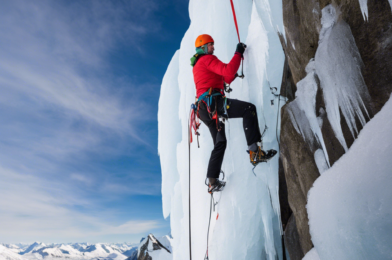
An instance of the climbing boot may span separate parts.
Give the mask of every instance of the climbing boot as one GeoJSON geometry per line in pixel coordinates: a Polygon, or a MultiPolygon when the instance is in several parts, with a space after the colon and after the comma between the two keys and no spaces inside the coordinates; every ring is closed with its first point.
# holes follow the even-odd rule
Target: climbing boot
{"type": "Polygon", "coordinates": [[[218,192],[223,190],[225,186],[226,182],[224,181],[218,180],[220,179],[209,178],[208,191],[208,193],[218,192]]]}
{"type": "Polygon", "coordinates": [[[248,152],[250,156],[250,161],[253,166],[255,166],[259,163],[262,162],[266,162],[274,156],[277,152],[277,151],[272,149],[267,151],[267,152],[261,149],[261,147],[259,146],[256,152],[250,150],[248,152]]]}

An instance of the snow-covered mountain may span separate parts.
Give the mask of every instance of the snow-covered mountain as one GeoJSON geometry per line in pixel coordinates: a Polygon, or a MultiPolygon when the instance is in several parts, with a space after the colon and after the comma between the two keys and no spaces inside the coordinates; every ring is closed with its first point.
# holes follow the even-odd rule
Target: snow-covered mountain
{"type": "Polygon", "coordinates": [[[6,246],[0,244],[0,260],[22,260],[23,258],[22,256],[17,253],[16,253],[12,250],[12,246],[11,248],[5,247],[6,246]]]}
{"type": "Polygon", "coordinates": [[[3,246],[15,253],[19,254],[24,251],[29,247],[29,244],[2,244],[2,246],[3,246]]]}
{"type": "Polygon", "coordinates": [[[103,243],[91,244],[86,243],[54,244],[47,245],[39,242],[36,242],[28,246],[16,244],[8,244],[0,245],[0,260],[20,260],[27,259],[31,260],[42,259],[83,259],[90,260],[88,259],[105,260],[124,260],[133,255],[137,254],[138,246],[130,244],[107,244],[103,243]]]}
{"type": "MultiPolygon", "coordinates": [[[[171,260],[173,259],[171,243],[171,239],[169,236],[165,236],[158,239],[156,238],[151,234],[149,234],[147,238],[142,240],[140,244],[138,249],[137,260],[171,260]]],[[[134,259],[130,259],[128,260],[132,260],[134,259]]]]}
{"type": "Polygon", "coordinates": [[[36,251],[42,248],[46,247],[47,246],[43,243],[39,242],[36,242],[32,244],[22,252],[20,254],[22,255],[33,252],[34,251],[36,251]]]}

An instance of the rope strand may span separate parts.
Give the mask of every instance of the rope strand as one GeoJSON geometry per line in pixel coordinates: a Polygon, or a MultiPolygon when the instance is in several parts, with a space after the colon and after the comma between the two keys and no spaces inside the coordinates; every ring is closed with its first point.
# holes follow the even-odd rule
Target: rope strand
{"type": "Polygon", "coordinates": [[[213,193],[211,193],[210,211],[209,221],[207,235],[207,248],[205,258],[204,260],[209,260],[208,253],[209,236],[210,225],[211,221],[212,210],[213,200],[213,193]]]}
{"type": "Polygon", "coordinates": [[[233,14],[235,25],[237,32],[237,34],[239,42],[241,42],[240,39],[240,37],[238,27],[236,16],[235,9],[234,7],[233,0],[230,0],[233,14]]]}
{"type": "MultiPolygon", "coordinates": [[[[192,260],[192,256],[191,237],[191,143],[190,141],[191,131],[192,130],[188,131],[188,145],[189,163],[189,250],[190,260],[192,260]]],[[[190,115],[189,117],[189,122],[190,120],[190,115]]],[[[191,115],[191,112],[190,113],[191,115]]]]}

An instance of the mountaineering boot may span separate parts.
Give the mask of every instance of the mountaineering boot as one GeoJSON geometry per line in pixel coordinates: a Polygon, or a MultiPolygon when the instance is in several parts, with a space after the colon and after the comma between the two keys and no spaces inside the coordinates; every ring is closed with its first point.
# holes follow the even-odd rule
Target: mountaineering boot
{"type": "Polygon", "coordinates": [[[221,181],[218,179],[213,178],[209,178],[208,191],[208,193],[218,192],[223,190],[225,186],[226,182],[225,181],[221,181]]]}
{"type": "Polygon", "coordinates": [[[265,152],[264,149],[263,151],[259,145],[257,151],[255,151],[249,150],[248,152],[250,156],[250,161],[253,166],[255,166],[259,163],[262,162],[266,162],[274,156],[277,152],[277,151],[272,149],[265,152]]]}

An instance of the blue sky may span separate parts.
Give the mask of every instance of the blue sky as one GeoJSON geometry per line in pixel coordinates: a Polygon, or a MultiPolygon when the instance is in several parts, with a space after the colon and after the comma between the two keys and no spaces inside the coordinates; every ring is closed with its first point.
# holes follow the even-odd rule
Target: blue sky
{"type": "Polygon", "coordinates": [[[157,114],[161,80],[173,54],[180,46],[181,39],[189,25],[188,0],[71,1],[67,0],[52,1],[0,0],[0,178],[0,243],[33,242],[136,242],[150,232],[159,236],[170,232],[169,222],[162,217],[160,164],[157,152],[157,114]]]}

